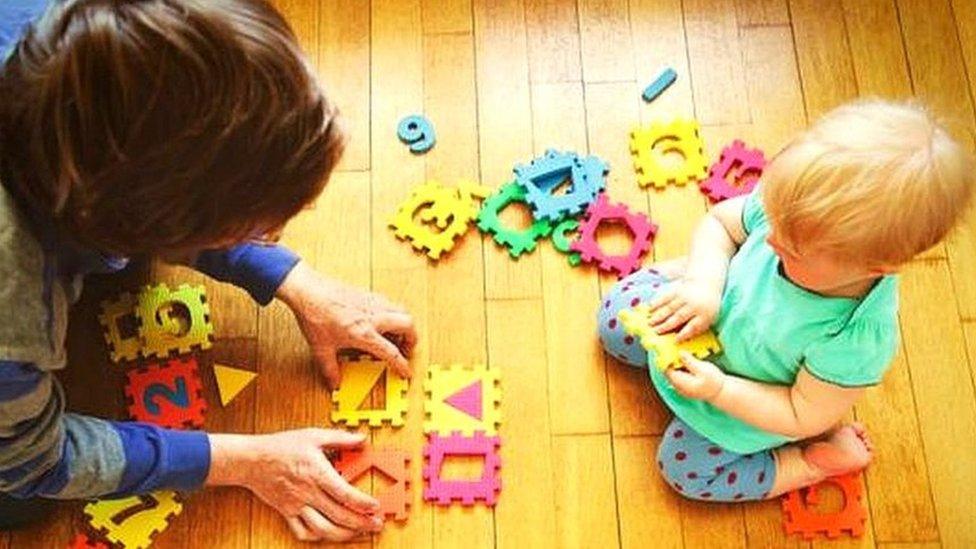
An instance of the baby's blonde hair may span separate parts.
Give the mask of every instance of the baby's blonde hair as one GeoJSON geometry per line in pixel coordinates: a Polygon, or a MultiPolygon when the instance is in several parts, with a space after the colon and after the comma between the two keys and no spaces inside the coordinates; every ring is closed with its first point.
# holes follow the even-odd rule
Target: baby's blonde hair
{"type": "Polygon", "coordinates": [[[941,241],[963,215],[972,199],[976,166],[971,154],[958,142],[923,108],[914,104],[863,99],[831,111],[783,149],[769,164],[763,176],[762,198],[773,232],[794,250],[815,249],[823,251],[840,260],[871,267],[900,265],[941,241]]]}

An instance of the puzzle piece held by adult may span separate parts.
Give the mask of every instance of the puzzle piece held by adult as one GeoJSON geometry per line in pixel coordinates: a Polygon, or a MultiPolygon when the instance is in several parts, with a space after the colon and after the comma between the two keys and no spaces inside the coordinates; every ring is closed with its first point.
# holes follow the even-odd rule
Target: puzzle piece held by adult
{"type": "Polygon", "coordinates": [[[586,263],[597,263],[599,270],[615,272],[622,278],[640,268],[642,257],[650,251],[657,228],[644,214],[630,212],[625,204],[610,204],[606,195],[602,194],[587,209],[586,216],[579,228],[580,235],[578,240],[570,244],[570,250],[580,253],[581,260],[586,263]],[[628,252],[622,255],[610,255],[604,252],[597,239],[597,232],[600,226],[605,223],[624,224],[632,234],[633,241],[628,252]]]}
{"type": "Polygon", "coordinates": [[[700,182],[700,189],[713,203],[750,193],[757,183],[766,164],[766,160],[762,151],[758,149],[750,149],[746,147],[744,142],[740,140],[735,140],[721,151],[719,159],[710,167],[708,178],[700,182]]]}
{"type": "Polygon", "coordinates": [[[863,490],[859,473],[851,473],[845,475],[828,478],[820,484],[788,493],[783,497],[784,527],[787,534],[799,533],[805,540],[812,540],[820,533],[830,538],[837,538],[845,532],[856,538],[863,535],[867,518],[867,511],[862,502],[863,490]],[[827,483],[835,484],[842,491],[844,502],[840,511],[833,513],[821,513],[814,509],[818,501],[818,488],[827,483]]]}
{"type": "Polygon", "coordinates": [[[197,348],[204,350],[212,347],[213,329],[210,319],[210,310],[202,286],[180,285],[175,291],[163,284],[155,286],[146,286],[138,297],[136,312],[140,321],[139,336],[142,342],[144,356],[164,358],[173,354],[187,354],[197,348]],[[186,312],[185,324],[176,318],[177,311],[186,312]]]}
{"type": "Polygon", "coordinates": [[[393,484],[374,496],[379,502],[379,515],[398,521],[403,521],[407,519],[410,502],[409,457],[408,453],[402,450],[390,448],[379,449],[368,445],[359,450],[344,450],[334,464],[336,469],[350,484],[372,470],[388,478],[393,484]]]}
{"type": "Polygon", "coordinates": [[[106,300],[101,303],[101,312],[98,318],[103,330],[103,335],[109,349],[109,354],[112,362],[133,361],[139,358],[141,352],[142,344],[138,334],[138,318],[135,313],[137,301],[135,296],[129,293],[123,293],[114,301],[106,300]],[[130,320],[132,335],[123,334],[123,324],[126,319],[130,320]]]}
{"type": "Polygon", "coordinates": [[[401,203],[390,224],[398,239],[408,240],[414,249],[425,252],[431,260],[438,260],[443,254],[452,250],[458,238],[466,233],[477,216],[479,208],[476,198],[485,198],[490,192],[489,188],[469,182],[461,182],[457,188],[446,187],[435,181],[428,181],[414,189],[411,195],[401,203]]]}
{"type": "Polygon", "coordinates": [[[83,510],[92,528],[105,538],[115,544],[119,544],[128,549],[147,549],[152,543],[154,538],[168,527],[170,523],[183,509],[176,493],[171,491],[160,491],[149,494],[113,500],[101,500],[87,504],[83,510]]]}
{"type": "Polygon", "coordinates": [[[497,368],[491,368],[480,365],[475,366],[455,364],[451,365],[431,365],[427,371],[424,389],[426,395],[424,433],[440,432],[445,433],[455,432],[468,436],[480,432],[490,435],[496,434],[501,421],[500,403],[501,399],[500,374],[497,368]]]}
{"type": "Polygon", "coordinates": [[[344,363],[342,384],[331,394],[334,406],[331,415],[332,423],[345,423],[348,427],[364,423],[374,428],[381,427],[386,422],[395,427],[403,426],[408,406],[406,394],[408,387],[408,381],[393,372],[384,362],[367,359],[344,363]],[[381,409],[359,409],[369,397],[373,389],[385,374],[385,407],[381,409]]]}
{"type": "Polygon", "coordinates": [[[479,431],[470,436],[463,436],[455,432],[448,436],[441,436],[437,433],[431,433],[428,437],[428,442],[424,449],[425,463],[423,474],[425,485],[423,496],[425,501],[430,501],[439,506],[447,506],[458,500],[465,506],[474,505],[478,500],[483,502],[488,506],[494,506],[501,488],[501,480],[499,474],[501,462],[498,452],[501,442],[498,436],[486,436],[479,431]],[[441,477],[443,464],[448,457],[479,457],[483,458],[482,476],[474,480],[448,480],[441,477]]]}
{"type": "Polygon", "coordinates": [[[204,397],[196,360],[191,357],[173,359],[164,364],[150,364],[144,367],[128,371],[125,390],[129,414],[133,419],[175,429],[200,428],[204,426],[207,403],[204,397]]]}
{"type": "Polygon", "coordinates": [[[538,240],[547,236],[553,230],[553,224],[546,220],[535,220],[527,229],[515,229],[507,227],[501,221],[500,212],[515,203],[526,203],[527,191],[516,180],[503,185],[497,192],[486,199],[477,217],[477,227],[483,232],[490,233],[495,243],[508,249],[511,258],[519,258],[522,254],[534,251],[538,240]]]}
{"type": "Polygon", "coordinates": [[[565,217],[578,215],[605,189],[605,176],[608,171],[608,165],[596,156],[580,157],[575,153],[547,150],[545,154],[533,160],[527,165],[517,165],[514,169],[516,180],[526,192],[525,200],[531,207],[534,219],[556,223],[565,217]],[[567,192],[560,194],[555,194],[558,188],[567,180],[569,185],[567,192]]]}
{"type": "Polygon", "coordinates": [[[645,188],[652,185],[659,189],[664,189],[668,183],[683,185],[691,180],[699,180],[706,177],[708,167],[699,133],[698,121],[686,119],[677,118],[667,122],[656,122],[647,127],[635,127],[631,133],[630,147],[639,185],[645,188]],[[680,162],[667,158],[674,155],[680,155],[680,162]]]}
{"type": "Polygon", "coordinates": [[[222,406],[226,407],[234,398],[256,378],[257,374],[250,371],[230,367],[214,363],[213,370],[222,406]]]}
{"type": "Polygon", "coordinates": [[[658,334],[650,322],[651,313],[649,305],[640,305],[631,309],[623,309],[618,314],[618,318],[626,334],[638,337],[643,348],[649,352],[654,351],[654,361],[657,368],[662,371],[672,368],[682,368],[681,352],[688,352],[702,360],[721,351],[721,345],[713,332],[709,330],[691,339],[681,343],[676,343],[676,333],[658,334]]]}

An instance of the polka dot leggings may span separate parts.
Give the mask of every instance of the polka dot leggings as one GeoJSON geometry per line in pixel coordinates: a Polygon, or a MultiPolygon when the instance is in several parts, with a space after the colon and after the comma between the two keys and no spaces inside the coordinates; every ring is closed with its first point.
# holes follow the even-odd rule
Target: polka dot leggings
{"type": "MultiPolygon", "coordinates": [[[[658,467],[670,486],[685,497],[699,500],[733,502],[765,499],[772,486],[776,468],[773,452],[769,450],[752,454],[739,454],[720,447],[692,429],[680,419],[674,418],[665,431],[658,452],[658,467]]],[[[648,355],[634,338],[624,333],[617,319],[619,310],[650,302],[659,289],[668,283],[667,278],[653,270],[640,270],[617,283],[601,304],[598,316],[601,341],[607,352],[623,362],[636,367],[647,368],[648,355]]]]}

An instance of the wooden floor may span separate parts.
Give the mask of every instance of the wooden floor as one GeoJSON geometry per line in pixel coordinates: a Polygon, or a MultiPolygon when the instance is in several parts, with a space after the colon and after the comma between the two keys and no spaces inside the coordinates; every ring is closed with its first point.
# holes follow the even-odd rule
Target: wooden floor
{"type": "MultiPolygon", "coordinates": [[[[503,370],[503,494],[496,509],[431,508],[420,501],[422,390],[414,383],[407,427],[374,432],[374,443],[408,447],[414,452],[414,507],[408,522],[356,547],[712,547],[809,545],[784,537],[778,502],[741,505],[700,504],[682,500],[667,489],[650,463],[668,415],[653,395],[647,377],[602,356],[596,340],[593,309],[613,281],[569,266],[549,245],[517,262],[471,232],[450,257],[434,267],[395,239],[386,225],[398,202],[426,178],[450,184],[469,178],[495,187],[510,180],[512,166],[554,147],[596,154],[610,162],[609,194],[650,215],[660,226],[655,259],[682,256],[705,202],[693,186],[656,193],[638,189],[628,154],[628,130],[662,115],[698,118],[709,157],[737,136],[772,153],[810,120],[855,96],[920,97],[946,119],[956,135],[972,144],[976,87],[976,3],[971,0],[399,0],[279,0],[315,66],[346,115],[354,140],[326,195],[291,224],[284,240],[318,268],[357,285],[368,286],[409,306],[423,336],[414,364],[419,375],[433,362],[489,362],[503,370]],[[400,117],[422,111],[437,125],[438,145],[426,156],[412,156],[395,136],[400,117]],[[652,105],[642,102],[640,92],[662,66],[675,67],[679,81],[652,105]]],[[[871,518],[864,538],[836,545],[975,547],[976,539],[976,223],[973,219],[946,244],[907,266],[902,281],[902,349],[883,386],[870,391],[853,415],[867,424],[879,449],[865,478],[871,518]]],[[[260,371],[258,381],[227,409],[220,408],[208,373],[209,430],[255,432],[327,424],[330,402],[290,313],[279,304],[260,310],[235,288],[208,283],[219,341],[203,358],[260,371]]],[[[161,547],[276,547],[294,544],[278,516],[239,490],[194,494],[184,512],[157,541],[161,547]]],[[[119,291],[119,282],[95,279],[72,321],[72,364],[64,376],[74,409],[122,415],[122,374],[108,363],[95,318],[97,298],[119,291]]],[[[0,540],[0,548],[63,546],[82,523],[77,505],[68,505],[47,526],[0,540]]],[[[150,276],[169,281],[203,280],[187,271],[155,267],[150,276]]],[[[142,277],[135,272],[124,282],[134,287],[142,277]]]]}

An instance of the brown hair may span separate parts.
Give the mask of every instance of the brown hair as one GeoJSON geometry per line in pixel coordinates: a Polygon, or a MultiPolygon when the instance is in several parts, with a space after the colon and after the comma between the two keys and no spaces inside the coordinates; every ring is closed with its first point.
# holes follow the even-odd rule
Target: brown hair
{"type": "Polygon", "coordinates": [[[39,214],[53,217],[60,228],[87,245],[112,253],[134,254],[196,249],[248,238],[279,227],[320,194],[346,143],[336,108],[325,98],[284,19],[264,0],[71,0],[57,3],[26,33],[0,75],[0,149],[6,185],[39,214]]]}

